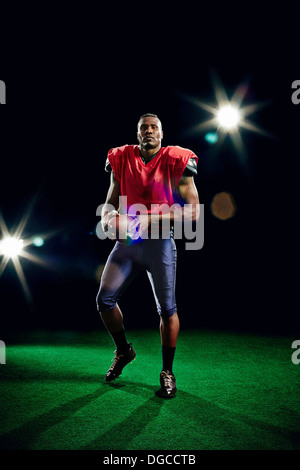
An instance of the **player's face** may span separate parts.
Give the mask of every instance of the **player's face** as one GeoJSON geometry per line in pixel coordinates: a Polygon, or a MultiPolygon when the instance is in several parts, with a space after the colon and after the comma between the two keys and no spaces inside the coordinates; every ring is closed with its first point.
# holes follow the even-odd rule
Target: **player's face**
{"type": "Polygon", "coordinates": [[[138,125],[138,129],[137,136],[140,146],[145,150],[157,148],[161,146],[161,141],[163,137],[163,133],[161,127],[161,123],[157,118],[148,116],[141,119],[138,125]]]}

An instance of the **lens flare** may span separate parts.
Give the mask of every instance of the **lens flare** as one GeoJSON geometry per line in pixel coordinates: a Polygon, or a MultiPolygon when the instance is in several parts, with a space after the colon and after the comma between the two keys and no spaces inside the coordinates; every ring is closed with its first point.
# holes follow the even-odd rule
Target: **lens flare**
{"type": "Polygon", "coordinates": [[[221,127],[228,131],[236,130],[237,127],[240,121],[241,115],[239,109],[235,106],[229,104],[222,107],[221,107],[217,113],[217,119],[221,127]]]}
{"type": "Polygon", "coordinates": [[[9,258],[16,258],[21,253],[23,246],[23,240],[15,237],[9,237],[11,236],[3,238],[0,242],[0,254],[1,254],[8,257],[9,258]]]}
{"type": "Polygon", "coordinates": [[[178,92],[179,96],[201,110],[201,114],[207,113],[207,119],[203,120],[186,130],[185,136],[196,135],[205,132],[204,139],[211,144],[216,144],[214,150],[217,151],[223,143],[225,138],[229,136],[235,149],[238,160],[243,167],[247,167],[248,163],[247,152],[243,140],[241,130],[246,130],[268,138],[274,138],[274,135],[249,120],[249,116],[253,114],[270,103],[268,101],[250,104],[245,104],[244,102],[251,83],[247,80],[237,86],[230,99],[220,79],[216,73],[212,72],[212,84],[214,91],[215,99],[215,103],[208,103],[198,98],[189,95],[185,93],[178,92]]]}
{"type": "Polygon", "coordinates": [[[233,197],[231,193],[224,191],[216,194],[213,199],[210,206],[212,214],[217,218],[221,220],[226,220],[230,219],[235,216],[236,210],[236,205],[233,197]]]}
{"type": "Polygon", "coordinates": [[[29,260],[34,263],[44,267],[49,267],[49,263],[40,257],[26,250],[28,246],[32,245],[40,247],[44,244],[45,240],[58,234],[61,230],[56,230],[38,235],[36,234],[30,238],[23,239],[24,230],[32,210],[36,198],[34,198],[23,215],[17,227],[11,234],[0,211],[0,277],[1,277],[10,261],[13,265],[15,270],[21,284],[28,303],[32,304],[32,299],[30,290],[19,258],[24,258],[29,260]]]}

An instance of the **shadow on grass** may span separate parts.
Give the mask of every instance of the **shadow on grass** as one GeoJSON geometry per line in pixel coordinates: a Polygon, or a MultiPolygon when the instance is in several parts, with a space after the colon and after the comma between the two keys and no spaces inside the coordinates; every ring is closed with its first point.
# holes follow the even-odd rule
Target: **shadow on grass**
{"type": "MultiPolygon", "coordinates": [[[[176,397],[170,400],[166,400],[156,396],[157,386],[122,379],[116,383],[104,383],[93,392],[69,401],[35,417],[7,434],[0,436],[0,449],[6,450],[31,449],[43,432],[67,419],[79,410],[99,399],[107,393],[112,394],[111,400],[112,412],[121,415],[123,411],[114,408],[114,393],[118,391],[118,402],[120,403],[120,390],[124,395],[124,406],[126,406],[126,396],[135,395],[139,398],[151,395],[145,402],[135,407],[133,411],[121,421],[111,426],[108,430],[102,431],[89,442],[84,444],[85,436],[83,436],[83,445],[77,450],[110,450],[117,449],[121,450],[132,449],[132,442],[137,439],[140,434],[153,423],[157,428],[156,436],[141,437],[140,448],[144,450],[163,450],[172,448],[177,449],[285,449],[300,449],[300,431],[299,433],[300,414],[293,412],[288,423],[278,426],[272,424],[261,418],[250,417],[241,413],[223,408],[198,396],[179,390],[176,397]],[[160,438],[160,419],[166,419],[166,415],[168,420],[163,422],[165,438],[169,438],[168,442],[160,438]],[[160,412],[164,409],[164,416],[159,418],[160,412]]],[[[51,444],[47,443],[43,448],[49,448],[51,444]]]]}
{"type": "Polygon", "coordinates": [[[263,418],[250,417],[242,413],[226,409],[195,395],[179,390],[175,398],[171,399],[163,399],[156,396],[157,387],[142,383],[127,381],[123,383],[109,385],[123,390],[126,393],[139,395],[144,394],[147,389],[153,392],[154,396],[138,407],[120,423],[114,425],[104,433],[100,433],[95,439],[82,447],[83,450],[114,450],[132,450],[138,448],[145,450],[192,449],[221,449],[225,450],[246,449],[253,450],[258,449],[295,449],[300,450],[300,431],[298,431],[300,422],[300,413],[293,412],[289,417],[289,421],[279,426],[271,424],[263,418]],[[161,420],[168,419],[164,424],[164,432],[157,421],[156,443],[150,434],[146,442],[144,437],[142,447],[136,447],[136,439],[150,423],[157,418],[163,407],[167,407],[165,415],[161,420]],[[135,439],[134,446],[131,444],[135,439]]]}
{"type": "MultiPolygon", "coordinates": [[[[31,449],[33,441],[34,443],[40,434],[44,432],[49,428],[58,424],[72,415],[82,408],[101,398],[105,394],[112,393],[116,390],[128,389],[128,383],[109,383],[103,382],[99,388],[93,392],[69,401],[54,408],[31,419],[19,427],[8,433],[0,435],[0,449],[4,450],[31,449]]],[[[162,400],[155,396],[149,400],[148,411],[156,415],[155,410],[157,406],[162,400]]],[[[145,385],[131,383],[130,391],[134,390],[138,396],[145,395],[145,385]]],[[[135,423],[136,429],[148,423],[138,419],[135,423]]],[[[154,394],[158,387],[150,387],[154,394]]]]}
{"type": "Polygon", "coordinates": [[[58,424],[72,415],[77,411],[101,397],[105,393],[114,391],[113,389],[106,387],[102,387],[93,392],[80,397],[58,406],[28,421],[19,427],[8,433],[0,436],[0,449],[31,449],[31,444],[38,436],[49,428],[58,424]]]}
{"type": "MultiPolygon", "coordinates": [[[[157,396],[158,387],[142,383],[127,381],[123,383],[111,383],[106,386],[121,390],[126,394],[131,395],[135,395],[139,398],[149,396],[149,389],[153,395],[142,404],[138,406],[124,419],[119,423],[113,425],[110,429],[100,433],[94,440],[81,447],[80,450],[91,450],[130,449],[130,443],[135,437],[140,435],[147,426],[158,417],[161,409],[165,402],[174,400],[174,398],[170,399],[164,399],[157,396]]],[[[119,410],[114,410],[117,414],[119,410]]]]}

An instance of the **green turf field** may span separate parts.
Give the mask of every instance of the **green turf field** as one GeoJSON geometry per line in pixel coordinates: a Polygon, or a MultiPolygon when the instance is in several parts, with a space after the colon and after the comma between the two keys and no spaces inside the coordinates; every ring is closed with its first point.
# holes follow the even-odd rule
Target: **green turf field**
{"type": "Polygon", "coordinates": [[[158,331],[127,331],[128,340],[132,342],[137,352],[136,360],[125,368],[121,377],[113,384],[104,383],[104,377],[113,356],[113,343],[105,330],[93,333],[61,332],[37,332],[23,335],[12,343],[6,342],[6,364],[0,365],[1,394],[0,411],[0,449],[138,450],[265,449],[300,449],[300,365],[294,365],[291,360],[291,343],[296,338],[268,337],[243,334],[206,331],[181,331],[174,366],[178,390],[176,398],[167,400],[156,397],[155,393],[158,389],[161,364],[160,340],[158,331]]]}

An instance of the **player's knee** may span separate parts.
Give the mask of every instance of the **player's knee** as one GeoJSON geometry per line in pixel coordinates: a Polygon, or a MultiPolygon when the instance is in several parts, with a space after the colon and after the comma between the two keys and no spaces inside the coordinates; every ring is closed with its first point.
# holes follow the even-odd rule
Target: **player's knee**
{"type": "Polygon", "coordinates": [[[167,318],[165,319],[172,317],[177,311],[177,307],[175,306],[171,307],[161,307],[159,311],[159,313],[162,318],[167,318]]]}
{"type": "Polygon", "coordinates": [[[96,300],[97,310],[100,312],[105,312],[112,309],[116,306],[116,301],[114,297],[108,292],[102,289],[100,289],[97,295],[96,300]]]}

